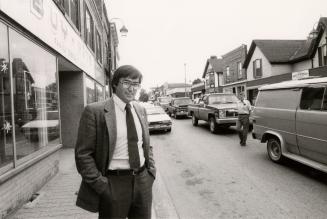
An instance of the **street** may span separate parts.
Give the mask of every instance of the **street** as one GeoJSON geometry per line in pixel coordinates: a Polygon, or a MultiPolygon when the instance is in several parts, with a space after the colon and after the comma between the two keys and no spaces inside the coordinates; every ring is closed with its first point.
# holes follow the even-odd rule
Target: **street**
{"type": "Polygon", "coordinates": [[[287,161],[281,165],[271,162],[268,158],[266,151],[266,144],[261,144],[249,134],[246,147],[241,147],[234,127],[221,131],[217,134],[211,134],[207,123],[200,121],[197,127],[192,126],[190,119],[172,119],[173,124],[171,133],[152,133],[151,138],[151,144],[154,148],[154,153],[157,167],[179,218],[304,218],[326,218],[327,212],[327,175],[293,161],[287,161]]]}

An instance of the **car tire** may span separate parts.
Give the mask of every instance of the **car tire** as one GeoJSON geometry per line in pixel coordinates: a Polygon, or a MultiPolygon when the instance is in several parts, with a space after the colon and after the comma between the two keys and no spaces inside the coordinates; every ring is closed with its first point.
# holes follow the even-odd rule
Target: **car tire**
{"type": "Polygon", "coordinates": [[[166,130],[168,131],[166,132],[171,132],[171,128],[170,128],[166,130]]]}
{"type": "Polygon", "coordinates": [[[209,126],[211,134],[212,133],[217,133],[218,127],[217,123],[216,122],[214,117],[211,117],[209,121],[209,126]]]}
{"type": "Polygon", "coordinates": [[[198,124],[198,119],[196,118],[194,114],[192,114],[192,124],[193,126],[197,126],[198,124]]]}
{"type": "Polygon", "coordinates": [[[282,154],[282,150],[280,141],[276,137],[272,137],[268,139],[267,144],[267,152],[270,159],[271,160],[276,163],[282,163],[282,162],[284,159],[282,154]]]}

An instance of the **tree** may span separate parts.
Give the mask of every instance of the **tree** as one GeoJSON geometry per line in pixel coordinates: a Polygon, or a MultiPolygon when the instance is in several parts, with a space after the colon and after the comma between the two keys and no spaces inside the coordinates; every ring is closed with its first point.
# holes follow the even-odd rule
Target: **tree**
{"type": "Polygon", "coordinates": [[[139,101],[143,102],[147,102],[149,100],[149,96],[146,91],[145,89],[141,89],[139,99],[139,101]]]}
{"type": "Polygon", "coordinates": [[[196,79],[192,82],[192,85],[197,84],[202,82],[202,80],[198,78],[196,79]]]}

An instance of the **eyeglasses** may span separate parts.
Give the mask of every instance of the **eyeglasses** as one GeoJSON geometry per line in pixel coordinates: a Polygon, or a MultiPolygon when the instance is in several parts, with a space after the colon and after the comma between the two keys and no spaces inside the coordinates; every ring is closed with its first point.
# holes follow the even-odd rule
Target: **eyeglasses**
{"type": "Polygon", "coordinates": [[[119,84],[120,82],[123,86],[123,88],[128,89],[131,87],[134,89],[139,89],[140,88],[140,84],[138,83],[134,83],[127,81],[123,81],[121,82],[120,80],[119,84]]]}

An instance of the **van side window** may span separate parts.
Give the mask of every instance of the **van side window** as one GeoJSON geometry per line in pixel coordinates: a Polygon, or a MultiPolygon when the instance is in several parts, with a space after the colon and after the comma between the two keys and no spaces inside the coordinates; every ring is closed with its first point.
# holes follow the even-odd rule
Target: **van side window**
{"type": "Polygon", "coordinates": [[[281,89],[277,90],[264,90],[259,92],[256,102],[256,107],[272,108],[283,109],[295,109],[298,105],[301,93],[300,90],[286,89],[281,89]]]}
{"type": "Polygon", "coordinates": [[[322,109],[326,111],[327,111],[327,88],[325,88],[324,98],[323,101],[323,105],[322,109]]]}
{"type": "Polygon", "coordinates": [[[300,105],[301,110],[302,109],[309,110],[321,110],[322,108],[322,101],[324,93],[324,88],[312,88],[308,87],[303,89],[302,94],[300,105]]]}

